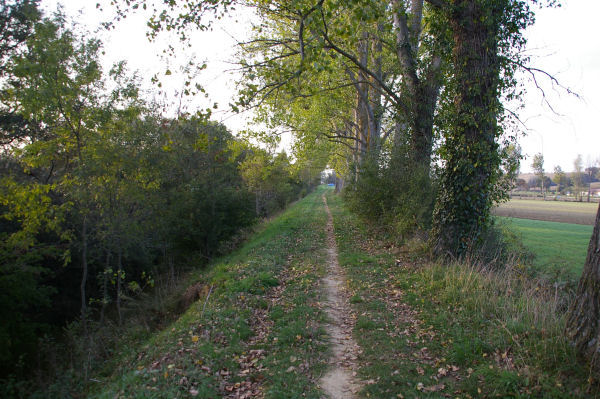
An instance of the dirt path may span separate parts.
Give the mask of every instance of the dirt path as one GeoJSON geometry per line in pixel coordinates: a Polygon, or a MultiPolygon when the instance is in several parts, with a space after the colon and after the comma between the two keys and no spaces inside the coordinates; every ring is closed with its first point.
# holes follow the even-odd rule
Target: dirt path
{"type": "Polygon", "coordinates": [[[325,311],[330,322],[324,326],[331,339],[333,356],[330,360],[330,367],[328,371],[320,380],[320,385],[328,396],[332,399],[353,399],[360,386],[354,377],[356,373],[356,360],[359,349],[352,337],[352,330],[354,322],[350,315],[348,299],[344,293],[345,278],[338,262],[338,254],[334,231],[333,219],[324,195],[323,198],[324,204],[328,215],[327,232],[328,250],[328,271],[323,281],[323,285],[326,296],[325,311]]]}

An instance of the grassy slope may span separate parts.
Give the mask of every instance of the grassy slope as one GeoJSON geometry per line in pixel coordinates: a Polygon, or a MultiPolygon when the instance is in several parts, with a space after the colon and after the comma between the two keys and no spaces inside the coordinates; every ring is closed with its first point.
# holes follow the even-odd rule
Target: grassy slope
{"type": "Polygon", "coordinates": [[[463,265],[444,266],[422,262],[418,247],[397,249],[376,232],[368,231],[343,207],[339,197],[332,196],[328,200],[333,214],[340,253],[340,264],[346,270],[357,320],[354,336],[363,350],[360,359],[359,377],[368,382],[361,393],[362,397],[381,398],[465,397],[523,397],[558,398],[593,397],[597,392],[585,392],[588,387],[586,369],[576,362],[574,354],[562,336],[564,318],[552,293],[511,276],[480,272],[463,265]]]}
{"type": "Polygon", "coordinates": [[[515,230],[521,238],[525,247],[534,252],[536,256],[534,263],[538,269],[548,269],[552,272],[559,273],[565,273],[572,278],[578,278],[581,274],[585,260],[593,226],[514,218],[501,218],[506,221],[507,225],[515,230]]]}
{"type": "Polygon", "coordinates": [[[322,204],[321,195],[318,191],[296,204],[269,224],[239,251],[218,261],[198,278],[204,286],[204,297],[190,307],[186,313],[169,327],[146,342],[132,343],[135,349],[123,355],[119,368],[90,396],[98,398],[133,397],[138,398],[164,398],[181,397],[214,398],[241,393],[252,394],[259,390],[268,398],[321,397],[314,381],[324,370],[323,356],[327,355],[324,333],[320,326],[323,315],[316,305],[319,300],[318,282],[324,271],[324,236],[326,217],[322,204]],[[207,290],[211,295],[206,299],[207,290]]]}

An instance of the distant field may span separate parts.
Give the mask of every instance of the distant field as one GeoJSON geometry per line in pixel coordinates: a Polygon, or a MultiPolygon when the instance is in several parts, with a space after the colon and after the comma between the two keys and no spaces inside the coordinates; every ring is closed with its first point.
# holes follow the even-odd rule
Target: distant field
{"type": "Polygon", "coordinates": [[[500,216],[516,218],[558,222],[585,225],[594,225],[596,212],[598,208],[598,204],[594,203],[529,200],[513,199],[505,203],[494,209],[493,213],[500,216]]]}
{"type": "Polygon", "coordinates": [[[586,257],[588,244],[593,230],[593,226],[577,224],[564,223],[503,217],[501,219],[520,236],[524,245],[536,255],[534,264],[538,269],[550,272],[554,271],[575,278],[580,276],[586,257]]]}

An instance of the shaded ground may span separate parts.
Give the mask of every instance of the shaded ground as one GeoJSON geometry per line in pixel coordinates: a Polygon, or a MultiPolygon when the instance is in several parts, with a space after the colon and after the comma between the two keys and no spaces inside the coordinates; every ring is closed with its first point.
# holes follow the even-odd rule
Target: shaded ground
{"type": "Polygon", "coordinates": [[[556,222],[590,225],[594,225],[598,204],[594,203],[578,202],[545,201],[537,200],[525,200],[513,199],[503,204],[493,210],[494,214],[500,216],[556,222]]]}

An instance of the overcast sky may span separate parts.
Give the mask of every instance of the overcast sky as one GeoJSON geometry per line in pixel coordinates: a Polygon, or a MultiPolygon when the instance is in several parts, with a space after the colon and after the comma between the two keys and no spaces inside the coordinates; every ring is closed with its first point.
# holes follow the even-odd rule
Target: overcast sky
{"type": "MultiPolygon", "coordinates": [[[[550,106],[546,105],[541,94],[532,84],[528,84],[528,93],[524,100],[526,107],[518,113],[527,126],[527,134],[519,140],[526,158],[521,165],[522,172],[530,172],[533,155],[541,151],[544,155],[546,171],[551,171],[557,164],[567,171],[572,171],[574,158],[581,153],[585,165],[600,160],[600,46],[600,25],[597,20],[600,10],[600,0],[564,0],[565,5],[556,9],[542,9],[537,12],[536,24],[526,32],[529,39],[528,53],[532,55],[532,64],[556,76],[561,84],[572,89],[582,97],[579,99],[554,86],[542,76],[538,77],[550,106]]],[[[198,61],[209,60],[208,67],[197,78],[209,94],[210,102],[201,98],[184,100],[191,108],[211,106],[214,101],[220,105],[213,118],[223,121],[234,132],[246,127],[247,116],[236,116],[227,110],[234,91],[234,79],[228,71],[233,68],[229,62],[234,57],[235,39],[243,39],[249,26],[248,17],[242,13],[221,20],[212,32],[195,33],[192,41],[193,47],[182,52],[183,56],[173,59],[161,59],[160,54],[166,42],[178,43],[174,37],[162,36],[158,43],[149,43],[146,37],[146,16],[140,14],[129,17],[110,33],[99,29],[98,34],[103,40],[105,48],[104,62],[107,67],[118,60],[126,60],[132,70],[138,70],[147,83],[156,72],[163,77],[164,96],[172,99],[182,86],[183,78],[175,71],[195,56],[198,61]],[[163,76],[167,68],[173,71],[173,75],[163,76]]],[[[96,9],[97,0],[42,0],[42,5],[48,10],[55,10],[57,2],[63,3],[66,13],[93,32],[100,22],[109,18],[113,11],[106,0],[100,0],[104,11],[96,9]]]]}

